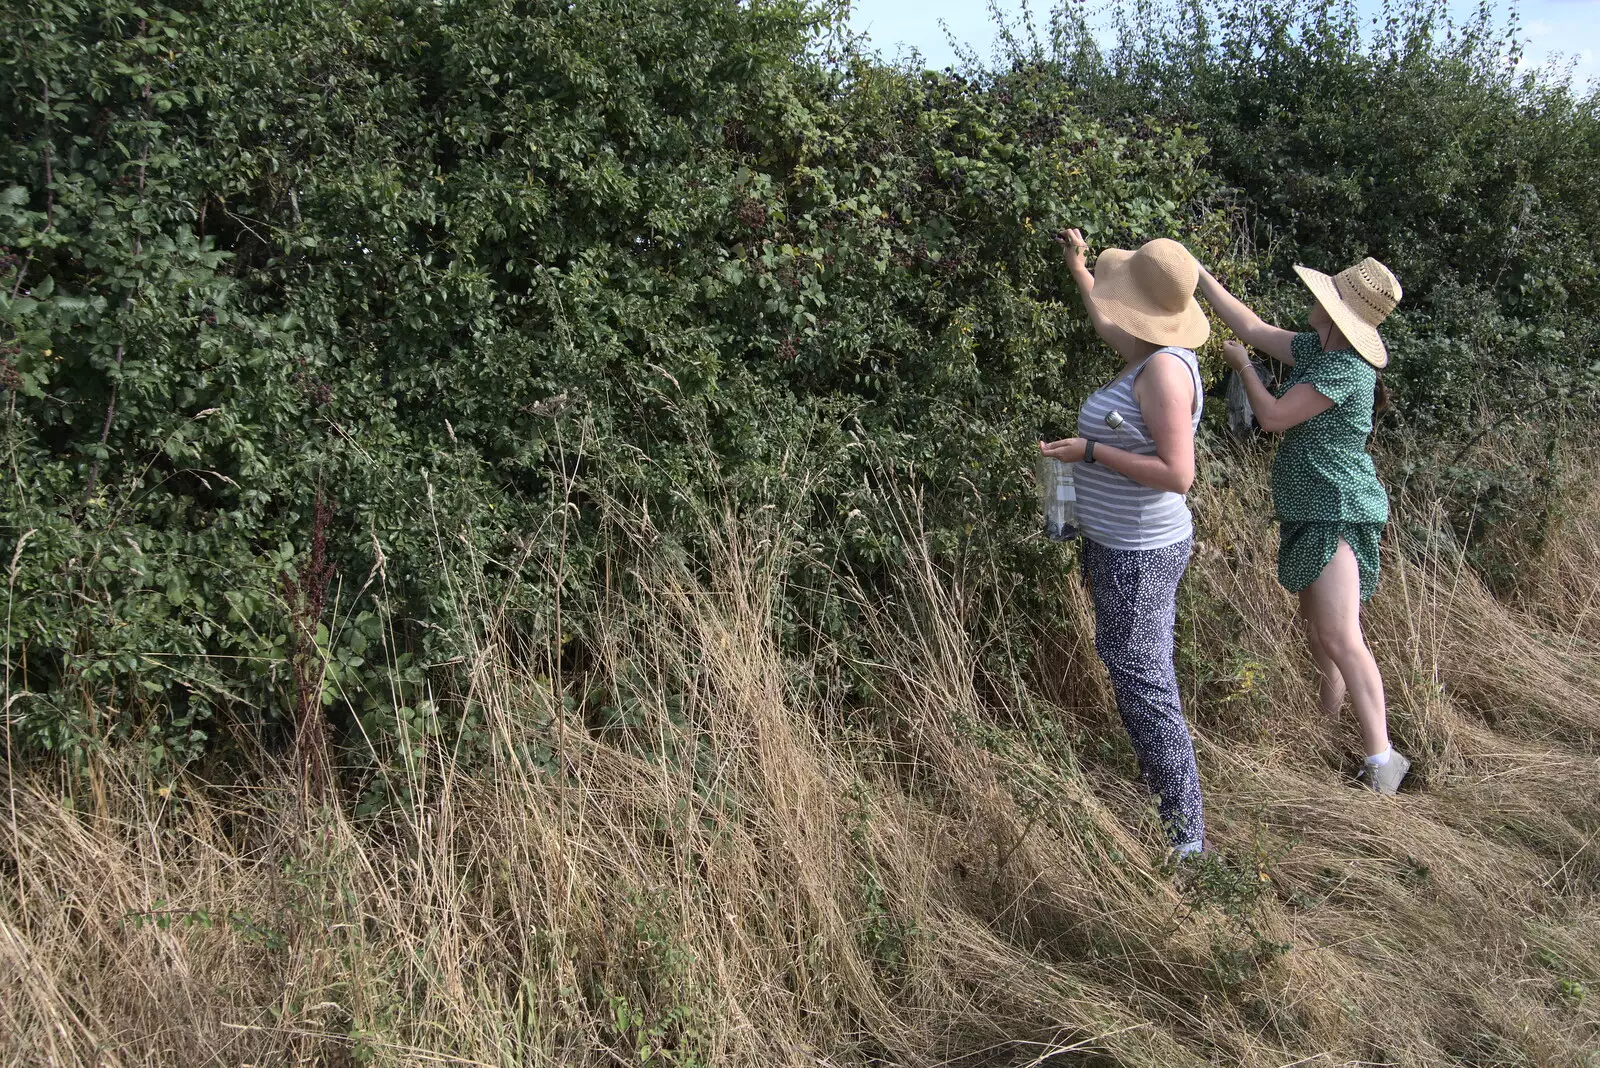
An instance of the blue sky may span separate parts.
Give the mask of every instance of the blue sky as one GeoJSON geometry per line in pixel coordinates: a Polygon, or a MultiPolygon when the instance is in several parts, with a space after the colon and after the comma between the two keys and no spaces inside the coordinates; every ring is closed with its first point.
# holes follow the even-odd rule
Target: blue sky
{"type": "MultiPolygon", "coordinates": [[[[958,40],[978,46],[980,54],[987,55],[994,36],[987,0],[852,0],[851,23],[856,30],[866,33],[879,49],[890,57],[907,48],[917,48],[931,67],[940,67],[950,63],[954,56],[941,21],[958,40]]],[[[1579,83],[1600,81],[1600,0],[1525,0],[1519,5],[1529,62],[1541,63],[1556,53],[1577,59],[1576,79],[1579,83]]],[[[1043,23],[1053,2],[1033,2],[1032,9],[1043,23]]],[[[1020,0],[996,0],[1002,9],[1013,14],[1020,9],[1020,0]]],[[[1451,8],[1471,9],[1471,0],[1454,0],[1451,8]]]]}

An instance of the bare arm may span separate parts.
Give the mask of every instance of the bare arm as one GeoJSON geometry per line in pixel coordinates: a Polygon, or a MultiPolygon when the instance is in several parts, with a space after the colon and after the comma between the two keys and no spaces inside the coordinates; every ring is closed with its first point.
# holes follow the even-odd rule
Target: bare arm
{"type": "Polygon", "coordinates": [[[1290,349],[1295,333],[1265,323],[1258,315],[1235,297],[1202,266],[1199,277],[1199,289],[1218,314],[1234,333],[1246,343],[1284,364],[1292,366],[1295,362],[1290,349]]]}
{"type": "MultiPolygon", "coordinates": [[[[1094,460],[1146,487],[1185,494],[1193,484],[1195,472],[1193,424],[1194,384],[1187,367],[1174,355],[1158,352],[1135,383],[1135,396],[1157,452],[1153,457],[1097,442],[1094,460]]],[[[1041,452],[1069,463],[1083,460],[1086,443],[1081,437],[1041,444],[1041,452]]]]}
{"type": "Polygon", "coordinates": [[[1092,296],[1094,280],[1086,265],[1087,245],[1078,229],[1068,229],[1056,238],[1065,246],[1069,268],[1078,287],[1091,322],[1100,338],[1123,358],[1134,358],[1148,349],[1145,344],[1104,317],[1097,307],[1092,296]]]}
{"type": "Polygon", "coordinates": [[[1301,383],[1292,387],[1280,398],[1274,397],[1250,365],[1248,351],[1237,342],[1230,340],[1224,344],[1224,353],[1228,363],[1239,375],[1261,428],[1270,432],[1281,433],[1333,407],[1334,402],[1308,383],[1301,383]]]}

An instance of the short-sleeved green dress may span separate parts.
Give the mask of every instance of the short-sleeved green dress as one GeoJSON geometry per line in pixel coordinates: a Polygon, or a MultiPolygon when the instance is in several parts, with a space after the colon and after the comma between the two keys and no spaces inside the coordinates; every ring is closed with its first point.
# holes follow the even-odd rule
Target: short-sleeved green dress
{"type": "Polygon", "coordinates": [[[1298,333],[1292,341],[1293,371],[1277,395],[1306,382],[1334,403],[1330,409],[1285,431],[1272,468],[1272,487],[1280,528],[1278,575],[1280,583],[1293,593],[1304,589],[1320,576],[1342,540],[1349,544],[1359,564],[1361,601],[1369,600],[1377,588],[1380,567],[1379,544],[1388,516],[1388,499],[1365,446],[1372,432],[1377,371],[1352,349],[1324,351],[1315,332],[1298,333]]]}

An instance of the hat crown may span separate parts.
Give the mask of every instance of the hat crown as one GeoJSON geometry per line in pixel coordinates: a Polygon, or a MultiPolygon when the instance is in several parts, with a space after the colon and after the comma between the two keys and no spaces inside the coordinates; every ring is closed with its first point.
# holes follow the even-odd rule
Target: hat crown
{"type": "Polygon", "coordinates": [[[1166,238],[1158,238],[1144,244],[1129,258],[1129,270],[1140,291],[1164,312],[1174,315],[1181,314],[1188,306],[1198,282],[1198,262],[1180,242],[1166,238]]]}
{"type": "Polygon", "coordinates": [[[1135,337],[1161,346],[1177,346],[1193,349],[1204,342],[1210,331],[1209,323],[1193,295],[1200,274],[1199,264],[1181,243],[1164,237],[1145,243],[1136,251],[1105,248],[1096,261],[1092,302],[1110,322],[1135,337]]]}
{"type": "Polygon", "coordinates": [[[1364,322],[1373,327],[1382,323],[1398,304],[1403,294],[1400,283],[1384,264],[1370,256],[1334,277],[1334,284],[1340,300],[1364,322]]]}

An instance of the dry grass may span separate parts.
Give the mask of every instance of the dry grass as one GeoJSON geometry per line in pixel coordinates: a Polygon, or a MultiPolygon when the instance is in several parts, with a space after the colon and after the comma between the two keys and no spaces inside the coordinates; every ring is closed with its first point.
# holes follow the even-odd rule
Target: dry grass
{"type": "MultiPolygon", "coordinates": [[[[1186,892],[1175,887],[1089,644],[1088,602],[1074,581],[1062,580],[1045,684],[995,668],[1005,657],[975,643],[973,619],[1004,615],[981,583],[955,579],[914,555],[895,598],[858,601],[872,637],[866,649],[824,644],[802,661],[774,640],[783,548],[749,520],[723,522],[719,567],[697,576],[676,565],[637,516],[581,676],[513,659],[497,624],[474,623],[471,695],[485,713],[489,759],[465,768],[438,754],[415,767],[406,804],[385,818],[356,821],[336,805],[301,819],[292,775],[267,767],[248,788],[184,780],[165,796],[108,754],[67,795],[56,775],[18,775],[0,845],[0,1053],[7,1064],[964,1065],[1600,1065],[1600,666],[1593,584],[1600,567],[1600,509],[1570,509],[1524,602],[1508,608],[1444,548],[1394,544],[1369,624],[1392,691],[1397,742],[1418,757],[1419,789],[1389,801],[1353,790],[1343,778],[1353,728],[1321,721],[1288,599],[1273,582],[1273,533],[1255,460],[1212,462],[1232,483],[1196,493],[1202,543],[1184,588],[1182,671],[1199,746],[1213,836],[1229,858],[1186,892]],[[603,689],[625,720],[599,728],[584,701],[603,689]],[[844,707],[845,679],[874,694],[864,707],[844,707]]],[[[462,619],[498,620],[467,588],[462,619]]]]}

